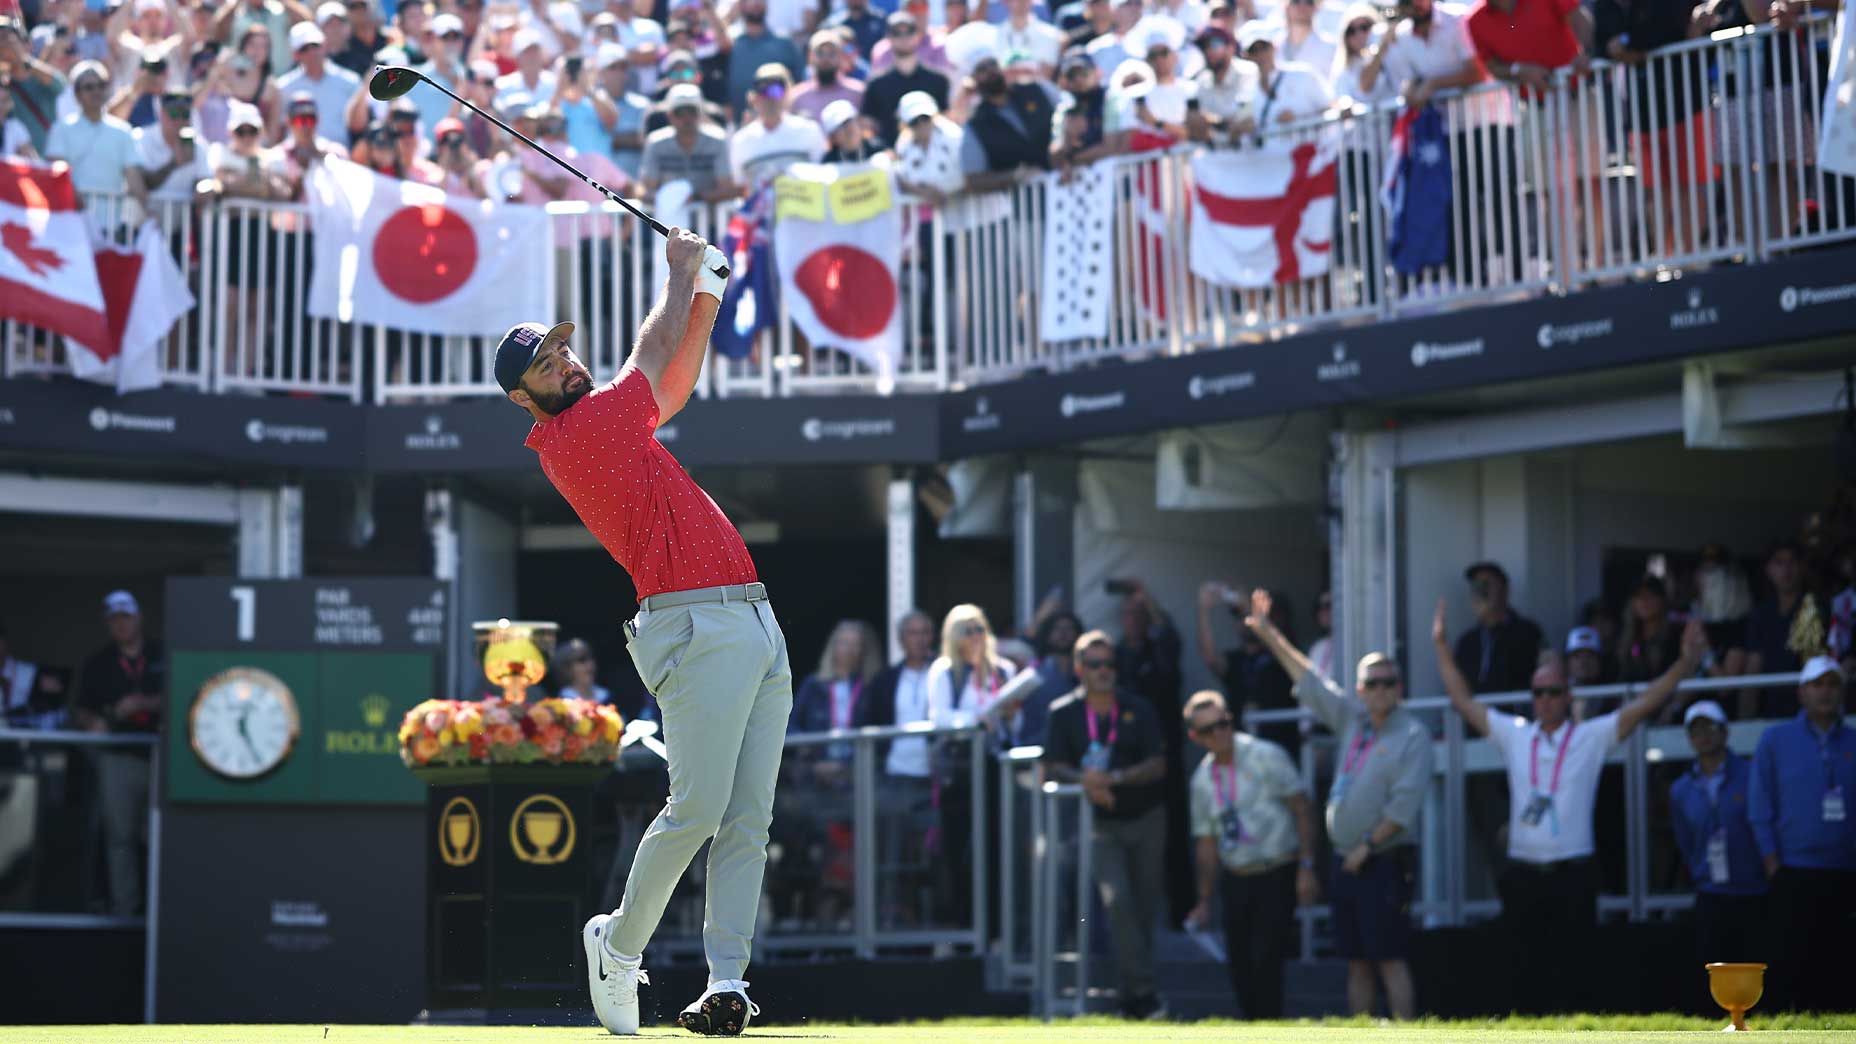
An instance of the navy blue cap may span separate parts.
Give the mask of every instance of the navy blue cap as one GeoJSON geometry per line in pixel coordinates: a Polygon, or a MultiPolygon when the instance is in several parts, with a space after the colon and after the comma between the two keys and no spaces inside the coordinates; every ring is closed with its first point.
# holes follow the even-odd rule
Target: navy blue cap
{"type": "Polygon", "coordinates": [[[497,348],[494,364],[494,373],[499,384],[507,393],[515,390],[524,374],[544,345],[556,338],[566,338],[574,331],[574,322],[561,322],[550,328],[536,322],[525,322],[512,327],[503,337],[497,348]]]}

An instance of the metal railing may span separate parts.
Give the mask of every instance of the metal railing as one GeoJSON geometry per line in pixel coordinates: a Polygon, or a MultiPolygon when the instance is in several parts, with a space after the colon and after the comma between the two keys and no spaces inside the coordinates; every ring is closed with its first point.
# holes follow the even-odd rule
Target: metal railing
{"type": "MultiPolygon", "coordinates": [[[[807,344],[781,302],[775,324],[747,360],[711,355],[696,394],[771,396],[853,391],[932,391],[1121,359],[1213,350],[1306,331],[1641,278],[1728,260],[1750,260],[1856,238],[1856,181],[1813,164],[1834,22],[1821,14],[1784,31],[1771,26],[1730,30],[1657,50],[1632,67],[1601,60],[1579,74],[1564,69],[1541,95],[1495,81],[1438,96],[1452,173],[1447,253],[1433,263],[1392,265],[1382,192],[1396,107],[1356,108],[1269,129],[1238,151],[1279,151],[1314,143],[1336,155],[1335,223],[1326,272],[1287,283],[1244,290],[1204,281],[1189,268],[1195,146],[1115,157],[1089,169],[1109,181],[1107,335],[1059,342],[1043,339],[1040,303],[1055,290],[1043,258],[1052,198],[1065,183],[1054,173],[997,193],[965,196],[933,209],[898,203],[905,247],[901,277],[902,349],[892,384],[846,353],[807,344]]],[[[307,319],[303,306],[312,254],[304,206],[226,199],[209,204],[161,203],[154,208],[201,303],[167,340],[164,380],[208,390],[308,394],[401,403],[498,394],[488,369],[495,336],[445,337],[307,319]]],[[[613,204],[549,203],[555,264],[548,274],[558,313],[580,323],[579,342],[595,375],[615,373],[661,279],[661,244],[613,204]]],[[[67,365],[56,337],[0,323],[7,376],[61,372],[67,365]]],[[[713,241],[722,240],[735,204],[693,206],[686,221],[713,241]]],[[[121,237],[120,199],[93,196],[87,204],[99,228],[121,237]]]]}
{"type": "MultiPolygon", "coordinates": [[[[922,724],[789,734],[778,792],[763,892],[773,909],[771,924],[764,917],[755,935],[755,955],[844,953],[863,958],[937,948],[982,952],[989,936],[989,853],[994,837],[985,787],[989,766],[987,733],[978,727],[938,727],[922,724]],[[897,740],[968,746],[969,815],[963,825],[950,814],[945,791],[931,778],[888,776],[879,765],[879,751],[897,740]],[[947,865],[947,830],[964,828],[968,866],[947,865]],[[967,917],[955,920],[941,884],[966,893],[967,917]],[[961,878],[935,879],[939,871],[961,878]]],[[[650,947],[653,961],[701,958],[706,857],[699,853],[678,885],[650,947]]]]}
{"type": "Polygon", "coordinates": [[[1036,944],[1033,956],[1036,1013],[1048,1020],[1059,1014],[1075,1016],[1088,1013],[1092,948],[1087,911],[1093,902],[1095,887],[1091,840],[1094,827],[1093,807],[1080,784],[1045,782],[1034,796],[1040,811],[1032,894],[1036,944]],[[1077,829],[1071,842],[1065,843],[1062,827],[1067,819],[1066,809],[1073,809],[1077,829]],[[1068,949],[1063,949],[1066,924],[1071,942],[1068,949]],[[1070,899],[1069,917],[1064,917],[1066,891],[1070,899]],[[1064,888],[1064,877],[1072,876],[1073,889],[1064,888]]]}

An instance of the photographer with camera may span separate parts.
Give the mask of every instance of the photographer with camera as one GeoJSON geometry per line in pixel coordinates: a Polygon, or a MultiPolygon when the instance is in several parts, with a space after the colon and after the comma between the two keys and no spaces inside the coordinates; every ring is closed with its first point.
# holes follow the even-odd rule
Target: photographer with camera
{"type": "Polygon", "coordinates": [[[479,157],[469,144],[463,123],[454,117],[439,121],[436,131],[436,142],[432,158],[443,172],[442,189],[449,195],[465,195],[476,198],[488,198],[484,180],[489,168],[489,161],[479,157]]]}
{"type": "Polygon", "coordinates": [[[189,201],[194,197],[198,183],[214,176],[205,150],[192,125],[193,101],[190,92],[179,88],[168,88],[161,92],[155,125],[138,128],[134,133],[139,164],[144,171],[150,200],[177,203],[189,201]]]}
{"type": "Polygon", "coordinates": [[[168,61],[165,52],[151,50],[145,53],[134,71],[132,78],[117,91],[107,106],[108,113],[138,129],[154,125],[158,120],[158,102],[168,85],[168,61]]]}

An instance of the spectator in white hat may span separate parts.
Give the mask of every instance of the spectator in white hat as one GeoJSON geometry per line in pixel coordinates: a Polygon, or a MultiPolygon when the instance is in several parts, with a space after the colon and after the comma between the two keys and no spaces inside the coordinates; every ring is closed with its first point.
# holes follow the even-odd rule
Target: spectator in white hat
{"type": "Polygon", "coordinates": [[[904,94],[898,104],[897,116],[901,131],[895,147],[898,159],[896,170],[899,185],[905,194],[931,204],[940,204],[962,191],[964,176],[961,164],[962,128],[943,117],[935,99],[924,90],[904,94]]]}
{"type": "Polygon", "coordinates": [[[344,140],[344,112],[349,102],[361,87],[360,78],[355,74],[328,60],[325,34],[313,22],[299,22],[289,30],[290,49],[298,66],[276,79],[277,87],[286,98],[305,93],[315,99],[317,114],[317,135],[328,140],[344,140]]]}
{"type": "Polygon", "coordinates": [[[1769,882],[1772,968],[1765,981],[1775,1010],[1788,1005],[1805,1010],[1836,1010],[1849,1000],[1848,957],[1850,919],[1856,916],[1856,815],[1856,732],[1845,723],[1845,679],[1837,662],[1825,654],[1808,659],[1800,673],[1796,699],[1802,708],[1793,719],[1773,724],[1762,734],[1755,753],[1748,815],[1769,882]]]}
{"type": "Polygon", "coordinates": [[[822,123],[824,110],[836,101],[848,101],[855,107],[861,104],[865,88],[863,83],[844,74],[842,68],[845,56],[840,30],[822,29],[812,35],[809,48],[811,77],[791,90],[789,106],[791,112],[822,123]]]}
{"type": "MultiPolygon", "coordinates": [[[[111,66],[118,81],[126,82],[134,76],[149,57],[165,56],[170,53],[185,54],[191,44],[189,23],[178,7],[171,13],[165,0],[131,0],[116,7],[105,28],[111,66]]],[[[155,94],[168,82],[165,78],[150,86],[155,94]]]]}
{"type": "Polygon", "coordinates": [[[340,0],[326,0],[314,10],[314,23],[325,34],[324,49],[330,61],[340,64],[339,57],[348,46],[351,36],[351,31],[346,9],[340,0]]]}
{"type": "MultiPolygon", "coordinates": [[[[426,44],[423,49],[427,60],[415,66],[416,70],[448,90],[460,94],[467,75],[466,56],[468,42],[462,20],[454,13],[444,13],[432,17],[426,24],[426,44]]],[[[407,95],[419,109],[420,128],[430,141],[438,122],[459,112],[459,106],[441,91],[420,87],[407,95]]],[[[401,6],[402,15],[413,8],[401,6]]]]}
{"type": "Polygon", "coordinates": [[[1452,704],[1475,734],[1489,738],[1501,752],[1507,768],[1510,801],[1506,868],[1500,882],[1504,919],[1515,947],[1516,1001],[1522,1011],[1551,1011],[1566,1001],[1552,973],[1577,958],[1596,919],[1599,879],[1593,825],[1596,794],[1605,759],[1670,698],[1682,680],[1693,674],[1706,652],[1706,636],[1699,621],[1691,621],[1684,632],[1677,661],[1640,694],[1618,710],[1584,722],[1571,719],[1571,693],[1562,667],[1555,661],[1536,668],[1531,679],[1533,720],[1494,710],[1474,698],[1472,685],[1457,663],[1446,632],[1446,601],[1439,599],[1431,631],[1439,671],[1452,704]]]}
{"type": "Polygon", "coordinates": [[[1752,768],[1747,760],[1728,749],[1728,718],[1718,702],[1701,699],[1689,706],[1682,719],[1696,758],[1688,772],[1672,784],[1670,794],[1671,819],[1676,841],[1696,894],[1694,917],[1699,957],[1702,963],[1759,961],[1764,955],[1761,931],[1767,882],[1747,812],[1752,768]]]}
{"type": "Polygon", "coordinates": [[[766,63],[756,71],[751,98],[756,118],[743,124],[731,139],[731,161],[736,181],[751,187],[772,179],[796,162],[817,162],[827,150],[823,132],[816,122],[788,112],[786,107],[791,88],[791,78],[785,66],[778,63],[766,63]]]}
{"type": "Polygon", "coordinates": [[[731,171],[728,139],[719,129],[703,122],[704,99],[699,88],[691,83],[677,83],[668,88],[664,102],[671,125],[652,132],[647,138],[641,160],[640,175],[645,193],[655,193],[660,186],[670,181],[687,180],[691,186],[693,198],[708,202],[719,202],[739,195],[731,171]]]}
{"type": "MultiPolygon", "coordinates": [[[[1595,628],[1583,626],[1570,629],[1564,647],[1565,667],[1568,681],[1575,691],[1581,688],[1609,683],[1614,680],[1615,662],[1607,661],[1602,652],[1602,641],[1595,628]]],[[[1574,719],[1583,721],[1594,712],[1610,709],[1613,699],[1578,696],[1575,702],[1574,719]]]]}
{"type": "Polygon", "coordinates": [[[1337,45],[1336,40],[1316,28],[1314,21],[1320,0],[1287,0],[1281,11],[1284,30],[1277,49],[1280,61],[1300,63],[1312,69],[1326,81],[1334,68],[1337,45]]]}
{"type": "MultiPolygon", "coordinates": [[[[163,645],[145,637],[137,600],[129,591],[117,590],[104,597],[103,612],[110,643],[84,661],[75,711],[80,726],[90,732],[154,736],[160,729],[168,669],[163,645]]],[[[142,888],[138,843],[146,840],[150,778],[150,747],[104,747],[96,754],[112,913],[118,916],[133,916],[141,906],[142,888]]]]}
{"type": "Polygon", "coordinates": [[[870,142],[856,106],[848,100],[841,99],[826,106],[821,118],[821,128],[825,133],[829,147],[822,162],[851,164],[867,162],[881,151],[870,142]]]}
{"type": "Polygon", "coordinates": [[[546,68],[547,58],[540,35],[533,29],[523,28],[515,31],[510,41],[510,51],[516,66],[515,70],[496,80],[496,98],[498,106],[502,106],[510,95],[520,92],[539,99],[554,95],[557,79],[555,73],[546,68]]]}
{"type": "Polygon", "coordinates": [[[1086,53],[1104,76],[1110,75],[1128,59],[1141,57],[1137,47],[1125,39],[1142,18],[1142,0],[1116,0],[1112,13],[1112,27],[1110,31],[1095,38],[1086,45],[1086,53]]]}
{"type": "Polygon", "coordinates": [[[1256,126],[1260,141],[1276,142],[1286,149],[1292,144],[1285,136],[1263,137],[1279,126],[1313,118],[1325,111],[1332,102],[1332,93],[1323,74],[1298,63],[1284,63],[1279,60],[1277,46],[1282,36],[1281,26],[1253,19],[1242,26],[1237,37],[1239,54],[1256,66],[1261,93],[1256,106],[1256,126]]]}
{"type": "Polygon", "coordinates": [[[145,204],[146,190],[132,129],[126,122],[104,112],[109,95],[109,71],[102,62],[84,61],[73,67],[71,82],[80,110],[59,120],[51,129],[44,152],[46,160],[61,160],[70,164],[72,184],[80,193],[120,193],[124,191],[145,204]]]}

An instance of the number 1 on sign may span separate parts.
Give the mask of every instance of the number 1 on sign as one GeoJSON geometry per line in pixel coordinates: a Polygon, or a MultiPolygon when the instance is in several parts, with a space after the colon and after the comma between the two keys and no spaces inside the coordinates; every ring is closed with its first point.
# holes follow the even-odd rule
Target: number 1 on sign
{"type": "Polygon", "coordinates": [[[255,639],[255,588],[248,586],[236,586],[229,589],[229,595],[237,604],[236,635],[237,641],[248,642],[255,639]]]}

